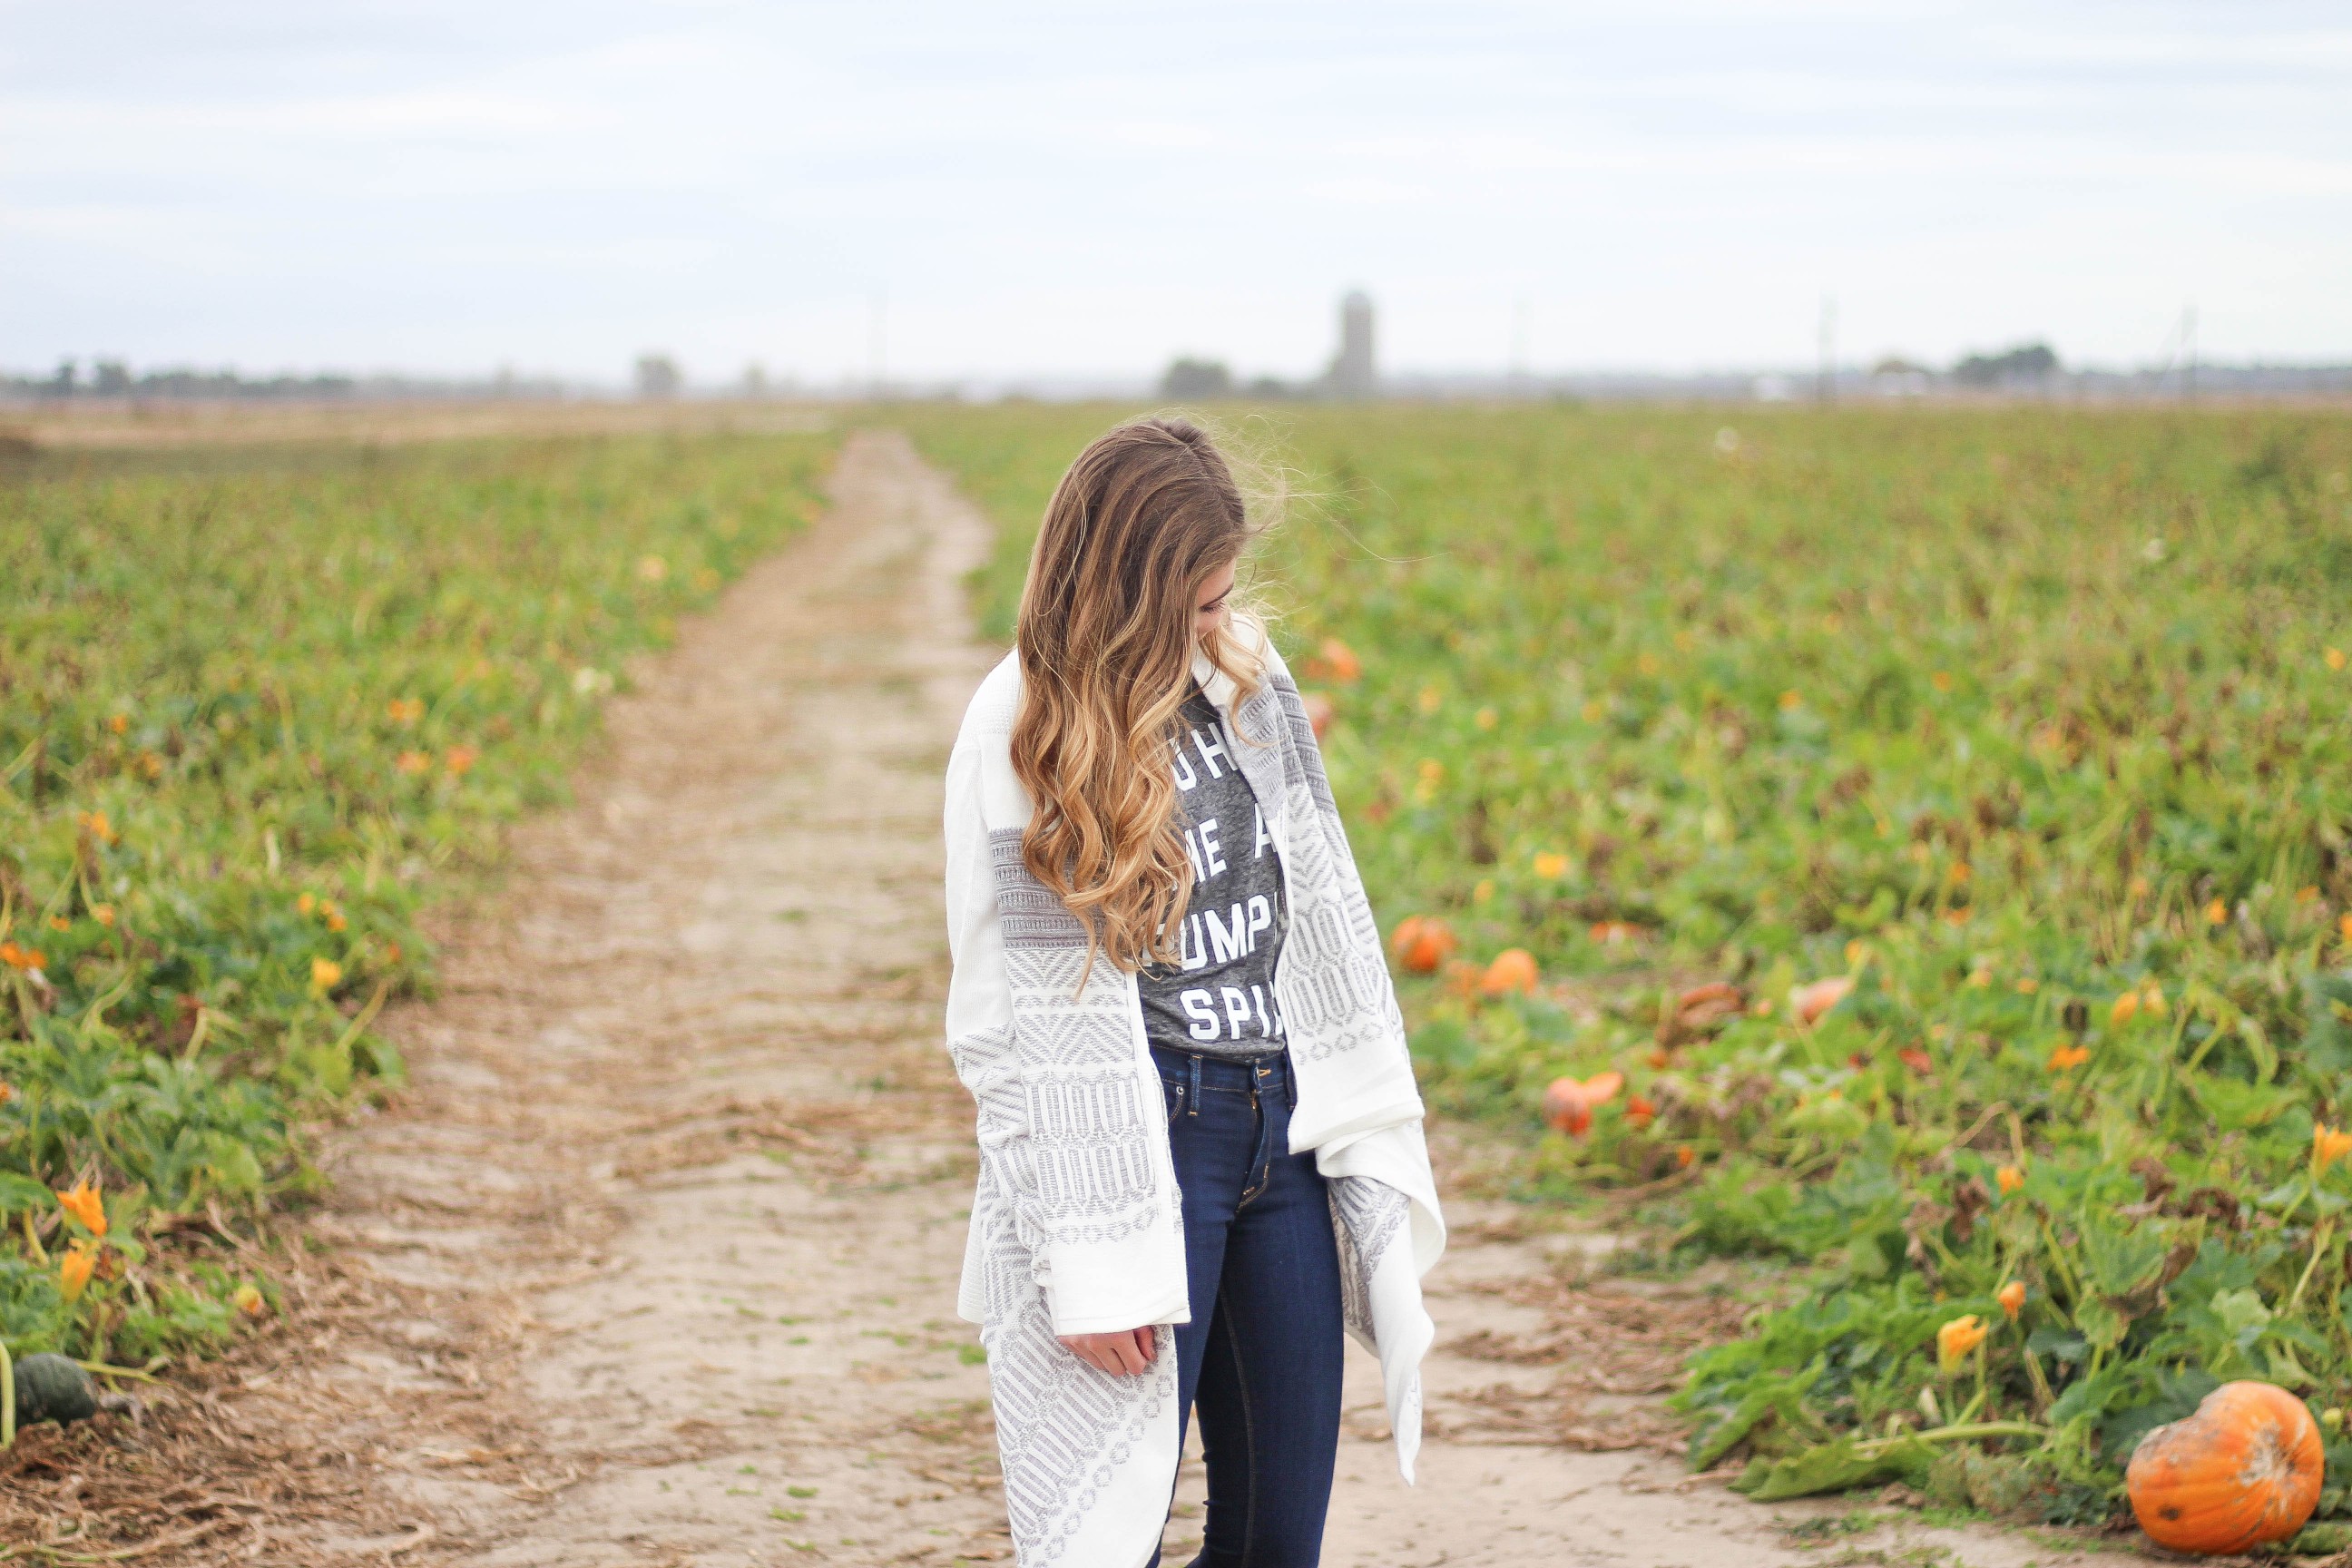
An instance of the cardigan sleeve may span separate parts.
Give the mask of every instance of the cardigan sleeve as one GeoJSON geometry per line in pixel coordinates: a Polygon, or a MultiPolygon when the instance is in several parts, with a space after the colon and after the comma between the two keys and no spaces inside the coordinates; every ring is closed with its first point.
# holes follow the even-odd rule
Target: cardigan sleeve
{"type": "Polygon", "coordinates": [[[1028,1120],[1015,1047],[1011,998],[983,816],[980,747],[968,739],[958,742],[948,768],[944,815],[945,900],[951,969],[945,1014],[947,1044],[959,1077],[976,1106],[975,1131],[980,1161],[958,1302],[959,1316],[982,1324],[1004,1315],[1020,1283],[1006,1278],[1005,1263],[1021,1253],[1018,1195],[1031,1184],[1028,1174],[1028,1120]]]}
{"type": "Polygon", "coordinates": [[[968,740],[956,745],[947,771],[944,834],[946,850],[945,891],[951,972],[946,1010],[946,1026],[950,1043],[968,1036],[1010,1028],[1012,1004],[1005,967],[981,785],[981,748],[968,740]]]}

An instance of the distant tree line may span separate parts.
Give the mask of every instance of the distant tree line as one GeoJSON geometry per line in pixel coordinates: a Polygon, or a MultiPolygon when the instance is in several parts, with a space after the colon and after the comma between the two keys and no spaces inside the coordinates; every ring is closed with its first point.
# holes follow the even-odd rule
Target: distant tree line
{"type": "Polygon", "coordinates": [[[369,376],[332,374],[249,376],[229,370],[206,371],[183,367],[151,370],[136,374],[121,360],[96,360],[85,370],[79,362],[68,358],[48,375],[0,374],[0,398],[52,400],[88,399],[318,400],[462,395],[541,396],[561,395],[562,388],[553,382],[522,381],[509,374],[475,381],[442,381],[383,375],[369,376]]]}
{"type": "Polygon", "coordinates": [[[49,375],[11,375],[0,378],[0,388],[17,395],[47,398],[98,397],[214,398],[333,398],[357,395],[362,384],[353,376],[331,374],[249,378],[232,371],[202,371],[187,368],[155,370],[134,375],[124,361],[96,360],[85,374],[76,360],[65,360],[49,375]]]}
{"type": "Polygon", "coordinates": [[[1259,376],[1244,383],[1237,381],[1223,362],[1192,357],[1178,357],[1169,366],[1160,379],[1159,395],[1176,402],[1200,402],[1238,397],[1259,402],[1290,400],[1316,395],[1318,383],[1290,383],[1273,376],[1259,376]]]}
{"type": "Polygon", "coordinates": [[[2044,343],[2036,342],[2017,347],[1997,354],[1971,354],[1959,361],[1950,373],[1953,380],[1963,385],[1983,387],[2041,381],[2059,374],[2062,367],[2057,354],[2044,343]]]}

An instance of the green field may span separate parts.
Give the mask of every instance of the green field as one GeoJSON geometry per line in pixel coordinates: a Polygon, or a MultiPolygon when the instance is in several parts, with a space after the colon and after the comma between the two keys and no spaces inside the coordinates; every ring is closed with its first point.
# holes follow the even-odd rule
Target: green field
{"type": "MultiPolygon", "coordinates": [[[[1452,971],[1403,986],[1426,1091],[1439,1108],[1534,1133],[1546,1082],[1613,1069],[1626,1079],[1580,1137],[1545,1133],[1520,1167],[1524,1196],[1630,1210],[1648,1241],[1633,1266],[1680,1272],[1726,1257],[1780,1261],[1747,1337],[1697,1356],[1684,1396],[1699,1466],[1746,1456],[1765,1497],[1896,1478],[2058,1521],[2107,1516],[2131,1443],[2223,1378],[2271,1379],[2334,1411],[2352,1396],[2352,1164],[2331,1136],[2352,1112],[2352,417],[2331,412],[1969,410],[1496,411],[1391,407],[1292,412],[1265,427],[1308,496],[1255,570],[1294,668],[1331,703],[1329,767],[1378,911],[1444,919],[1462,944],[1452,971]],[[1532,952],[1545,982],[1533,994],[1483,995],[1480,966],[1512,947],[1532,952]],[[1828,979],[1852,987],[1811,1024],[1794,1015],[1791,988],[1828,979]]],[[[907,426],[1002,519],[1007,534],[978,588],[1001,633],[1036,514],[1058,470],[1115,410],[912,411],[907,426]]],[[[2352,1513],[2352,1451],[2331,1424],[2326,1513],[2352,1513]]]]}
{"type": "Polygon", "coordinates": [[[401,1074],[396,1052],[369,1027],[383,1002],[429,986],[432,956],[415,924],[421,902],[494,861],[502,826],[551,799],[631,656],[666,644],[676,622],[809,518],[832,445],[826,438],[704,436],[459,443],[388,450],[352,446],[22,460],[0,475],[0,1333],[9,1349],[134,1360],[219,1343],[241,1309],[267,1312],[275,1287],[205,1234],[312,1186],[302,1126],[401,1074]],[[100,1197],[73,1214],[52,1193],[87,1184],[100,1197]]]}

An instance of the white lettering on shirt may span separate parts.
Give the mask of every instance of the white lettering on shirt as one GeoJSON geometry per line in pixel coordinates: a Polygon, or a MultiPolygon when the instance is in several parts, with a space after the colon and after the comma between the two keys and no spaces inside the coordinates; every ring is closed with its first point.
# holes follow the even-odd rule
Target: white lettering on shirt
{"type": "Polygon", "coordinates": [[[1205,924],[1213,962],[1218,963],[1227,963],[1247,952],[1243,907],[1237,902],[1231,910],[1232,922],[1230,929],[1220,920],[1215,910],[1203,910],[1201,917],[1205,924]]]}
{"type": "Polygon", "coordinates": [[[1194,728],[1190,733],[1212,780],[1223,776],[1218,763],[1222,760],[1227,767],[1231,767],[1231,760],[1221,742],[1213,733],[1194,728]]]}
{"type": "Polygon", "coordinates": [[[1229,867],[1223,858],[1217,837],[1218,819],[1212,817],[1200,822],[1196,829],[1209,876],[1222,875],[1229,867]]]}
{"type": "Polygon", "coordinates": [[[1208,991],[1198,989],[1188,989],[1181,993],[1181,1004],[1189,1019],[1188,1033],[1192,1039],[1205,1042],[1213,1041],[1220,1037],[1220,1027],[1208,991]]]}
{"type": "Polygon", "coordinates": [[[1244,1028],[1252,1016],[1250,998],[1238,989],[1230,986],[1220,988],[1230,1029],[1228,1037],[1237,1039],[1243,1037],[1244,1028]]]}

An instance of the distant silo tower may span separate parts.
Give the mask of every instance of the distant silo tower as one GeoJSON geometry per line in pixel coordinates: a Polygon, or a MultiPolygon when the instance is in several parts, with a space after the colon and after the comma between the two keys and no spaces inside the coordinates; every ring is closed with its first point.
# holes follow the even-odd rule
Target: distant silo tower
{"type": "Polygon", "coordinates": [[[1374,344],[1374,315],[1372,302],[1366,293],[1360,289],[1349,291],[1340,306],[1340,345],[1328,375],[1334,395],[1349,398],[1369,397],[1376,394],[1378,380],[1374,344]]]}

